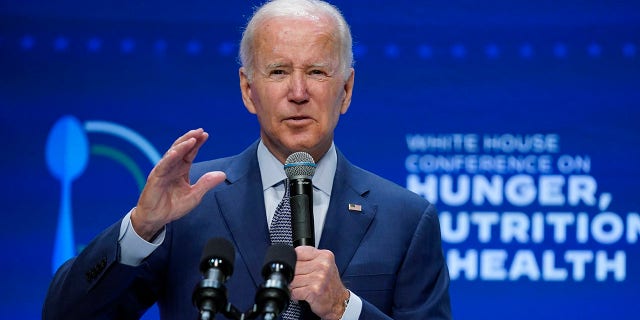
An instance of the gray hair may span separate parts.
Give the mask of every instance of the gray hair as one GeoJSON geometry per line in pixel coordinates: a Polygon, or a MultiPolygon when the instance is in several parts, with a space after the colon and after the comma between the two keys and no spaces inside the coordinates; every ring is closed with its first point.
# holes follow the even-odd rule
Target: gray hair
{"type": "Polygon", "coordinates": [[[240,45],[239,57],[241,65],[247,70],[248,79],[251,80],[254,72],[254,37],[261,23],[268,19],[278,17],[298,17],[311,15],[315,15],[327,17],[333,20],[338,36],[340,51],[339,57],[340,61],[340,68],[346,80],[349,77],[351,68],[353,64],[352,39],[349,27],[346,21],[340,12],[338,8],[322,0],[272,0],[257,8],[250,20],[249,20],[243,33],[240,45]]]}

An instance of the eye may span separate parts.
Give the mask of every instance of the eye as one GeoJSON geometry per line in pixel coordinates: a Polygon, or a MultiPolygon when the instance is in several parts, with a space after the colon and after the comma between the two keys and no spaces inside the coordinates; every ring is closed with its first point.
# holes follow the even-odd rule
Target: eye
{"type": "Polygon", "coordinates": [[[327,75],[327,74],[324,70],[318,69],[314,69],[310,71],[310,74],[315,75],[327,75]]]}
{"type": "Polygon", "coordinates": [[[309,71],[308,74],[311,78],[318,79],[323,79],[328,77],[328,73],[325,71],[321,69],[313,69],[309,71]]]}
{"type": "Polygon", "coordinates": [[[269,71],[269,78],[277,80],[281,80],[282,79],[288,74],[286,70],[284,69],[273,69],[269,71]]]}

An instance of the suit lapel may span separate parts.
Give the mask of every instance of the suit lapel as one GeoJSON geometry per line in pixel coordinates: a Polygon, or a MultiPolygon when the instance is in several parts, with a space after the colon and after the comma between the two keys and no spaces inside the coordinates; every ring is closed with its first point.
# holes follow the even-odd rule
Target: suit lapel
{"type": "Polygon", "coordinates": [[[345,157],[338,151],[338,161],[333,185],[331,198],[320,242],[318,248],[331,250],[335,257],[337,266],[341,275],[344,273],[368,229],[376,213],[377,206],[367,201],[368,188],[358,180],[357,169],[347,161],[345,157]],[[361,206],[361,211],[348,209],[350,204],[361,206]]]}
{"type": "MultiPolygon", "coordinates": [[[[261,270],[265,254],[270,241],[264,206],[264,196],[262,188],[259,167],[256,154],[257,142],[237,157],[226,171],[228,186],[216,192],[216,198],[223,217],[228,226],[239,254],[247,265],[255,285],[258,286],[263,282],[261,270]]],[[[333,252],[340,274],[344,273],[368,229],[376,213],[377,206],[366,199],[369,189],[359,179],[358,169],[348,162],[344,156],[338,150],[338,161],[333,185],[331,198],[320,242],[318,248],[327,249],[333,252]],[[349,204],[361,205],[361,211],[349,210],[349,204]]]]}
{"type": "Polygon", "coordinates": [[[222,214],[227,224],[239,253],[247,266],[255,285],[258,286],[262,281],[261,270],[264,258],[269,242],[269,237],[264,204],[264,198],[256,152],[257,143],[240,154],[227,171],[227,179],[228,187],[217,192],[216,197],[222,214]]]}

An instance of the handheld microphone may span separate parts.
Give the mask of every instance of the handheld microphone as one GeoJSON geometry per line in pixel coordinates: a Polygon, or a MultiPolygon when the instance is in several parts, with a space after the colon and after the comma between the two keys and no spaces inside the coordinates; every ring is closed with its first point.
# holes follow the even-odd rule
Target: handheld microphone
{"type": "Polygon", "coordinates": [[[292,233],[293,246],[315,246],[314,226],[313,205],[313,186],[311,180],[315,172],[316,165],[311,155],[305,152],[295,152],[288,157],[285,162],[284,169],[289,181],[292,233]]]}
{"type": "Polygon", "coordinates": [[[284,244],[274,244],[269,247],[265,257],[265,261],[262,272],[265,281],[260,287],[255,297],[255,302],[258,308],[264,315],[264,320],[276,319],[280,313],[285,310],[290,300],[290,292],[288,286],[294,277],[294,273],[297,257],[295,251],[291,246],[284,244]]]}
{"type": "Polygon", "coordinates": [[[228,278],[232,275],[235,256],[235,251],[233,245],[227,240],[223,238],[213,238],[208,241],[203,250],[200,265],[200,270],[204,277],[195,288],[192,297],[193,304],[197,307],[200,312],[200,319],[204,320],[213,319],[216,313],[224,310],[227,304],[227,290],[224,284],[228,278]]]}

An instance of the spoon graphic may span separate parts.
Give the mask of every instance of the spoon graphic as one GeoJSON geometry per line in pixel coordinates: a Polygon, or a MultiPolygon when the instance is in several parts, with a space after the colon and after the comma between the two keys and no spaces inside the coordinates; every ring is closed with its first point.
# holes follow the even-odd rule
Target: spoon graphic
{"type": "Polygon", "coordinates": [[[52,259],[52,269],[53,273],[67,260],[75,255],[72,217],[71,210],[71,182],[85,170],[89,156],[89,146],[86,134],[80,122],[74,116],[63,116],[54,125],[49,133],[46,145],[46,163],[51,174],[61,182],[60,205],[52,259]]]}

